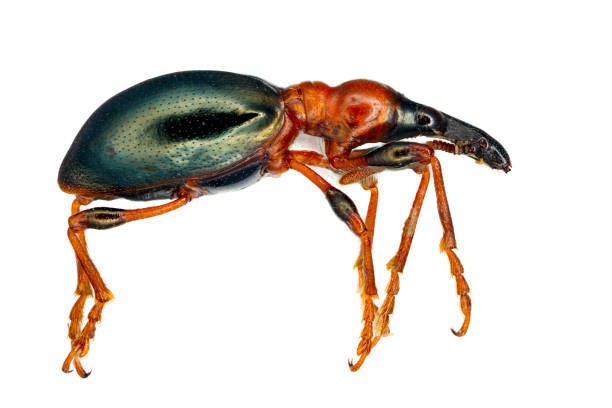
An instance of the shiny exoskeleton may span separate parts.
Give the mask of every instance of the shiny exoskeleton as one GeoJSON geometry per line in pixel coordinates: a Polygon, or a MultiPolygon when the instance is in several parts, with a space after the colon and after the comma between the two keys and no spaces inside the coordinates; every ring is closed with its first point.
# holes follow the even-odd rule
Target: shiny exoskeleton
{"type": "Polygon", "coordinates": [[[70,314],[71,350],[62,367],[67,373],[73,364],[80,376],[88,376],[79,359],[87,354],[104,306],[113,297],[88,254],[85,236],[86,228],[105,229],[172,211],[203,195],[245,187],[267,174],[279,175],[290,169],[300,172],[324,193],[334,212],[361,241],[361,249],[355,265],[359,272],[364,324],[357,352],[359,360],[349,366],[357,371],[379,339],[389,333],[388,323],[399,288],[399,274],[404,268],[429,180],[433,176],[439,214],[444,233],[440,248],[447,254],[455,281],[465,322],[455,334],[461,336],[466,333],[470,320],[471,302],[461,263],[454,251],[456,244],[439,162],[433,152],[437,150],[469,156],[494,168],[508,172],[511,167],[509,156],[501,145],[484,131],[434,109],[412,101],[390,88],[374,81],[354,80],[332,88],[320,82],[306,82],[286,88],[278,88],[256,77],[216,71],[190,71],[166,75],[145,81],[114,96],[94,112],[81,129],[61,165],[58,181],[62,191],[76,195],[69,220],[68,237],[77,257],[77,300],[70,314]],[[382,304],[378,308],[373,301],[377,294],[371,251],[378,196],[375,174],[390,169],[411,169],[422,176],[411,212],[405,224],[399,249],[387,266],[391,275],[382,304]],[[340,174],[340,184],[359,183],[371,193],[365,222],[351,199],[312,170],[312,166],[327,168],[340,174]],[[173,199],[166,204],[134,210],[100,207],[80,209],[95,200],[111,200],[117,198],[144,201],[159,199],[173,199]],[[291,150],[291,145],[300,131],[325,140],[325,152],[291,150]],[[82,327],[84,301],[93,294],[95,302],[82,327]],[[425,144],[403,141],[418,136],[429,136],[435,139],[425,144]],[[367,143],[380,143],[376,148],[357,149],[367,143]]]}

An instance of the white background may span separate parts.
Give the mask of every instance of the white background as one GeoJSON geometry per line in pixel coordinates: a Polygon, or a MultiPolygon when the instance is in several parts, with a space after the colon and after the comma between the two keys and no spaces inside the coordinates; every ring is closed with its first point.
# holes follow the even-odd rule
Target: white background
{"type": "MultiPolygon", "coordinates": [[[[612,359],[609,177],[611,152],[610,13],[605,2],[384,2],[291,1],[130,3],[107,1],[98,3],[24,2],[1,6],[2,62],[1,66],[2,142],[2,249],[0,279],[0,406],[279,406],[513,406],[609,406],[612,359]],[[427,195],[390,326],[394,335],[382,340],[357,374],[349,372],[346,361],[353,356],[362,324],[356,274],[352,269],[359,242],[334,215],[321,193],[298,173],[267,179],[241,192],[201,198],[177,212],[112,230],[87,232],[91,254],[116,299],[107,306],[85,365],[94,372],[87,380],[59,371],[68,348],[67,326],[76,280],[74,258],[65,233],[72,198],[59,190],[56,179],[60,162],[83,122],[105,99],[143,79],[187,69],[216,69],[256,75],[282,87],[310,79],[334,85],[354,78],[378,79],[414,99],[481,127],[503,143],[512,157],[513,169],[508,175],[474,164],[472,159],[440,154],[461,257],[472,292],[473,320],[467,336],[457,339],[448,331],[462,321],[446,258],[437,251],[441,233],[432,188],[427,195]]],[[[418,176],[406,170],[380,176],[381,195],[374,253],[378,287],[382,293],[388,277],[384,264],[394,253],[418,183],[418,176]]],[[[365,213],[368,195],[357,186],[344,189],[365,213]]],[[[138,203],[116,201],[109,205],[133,209],[138,203]]]]}

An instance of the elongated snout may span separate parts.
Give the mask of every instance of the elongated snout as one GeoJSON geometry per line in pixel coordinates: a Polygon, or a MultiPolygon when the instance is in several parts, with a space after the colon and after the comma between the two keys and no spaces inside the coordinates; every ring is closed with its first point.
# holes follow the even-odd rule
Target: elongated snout
{"type": "Polygon", "coordinates": [[[406,98],[402,94],[397,94],[397,120],[395,126],[389,134],[387,141],[392,141],[419,136],[427,136],[443,138],[455,144],[455,154],[464,154],[486,164],[494,169],[498,169],[508,172],[511,168],[511,163],[509,155],[501,144],[487,133],[480,129],[428,106],[417,103],[406,98]]]}
{"type": "Polygon", "coordinates": [[[504,148],[499,142],[482,130],[451,116],[442,113],[445,121],[445,129],[441,132],[440,136],[454,143],[458,154],[465,154],[477,160],[480,160],[494,169],[499,169],[508,172],[511,168],[511,163],[509,155],[504,148]]]}

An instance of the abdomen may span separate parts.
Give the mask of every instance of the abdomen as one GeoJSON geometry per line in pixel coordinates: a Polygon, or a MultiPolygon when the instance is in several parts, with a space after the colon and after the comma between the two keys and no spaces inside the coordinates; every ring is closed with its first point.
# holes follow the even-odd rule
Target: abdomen
{"type": "Polygon", "coordinates": [[[205,185],[224,187],[256,180],[265,163],[265,148],[277,134],[283,122],[283,105],[277,89],[259,78],[217,71],[188,71],[157,77],[139,84],[113,97],[96,110],[81,129],[61,165],[58,181],[63,191],[102,198],[121,197],[136,199],[149,199],[169,197],[186,179],[199,179],[205,185]]]}

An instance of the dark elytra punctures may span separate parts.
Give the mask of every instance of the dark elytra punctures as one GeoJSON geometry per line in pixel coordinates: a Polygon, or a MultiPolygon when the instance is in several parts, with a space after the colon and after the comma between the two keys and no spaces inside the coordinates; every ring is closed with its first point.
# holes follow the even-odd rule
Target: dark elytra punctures
{"type": "MultiPolygon", "coordinates": [[[[99,107],[81,128],[61,166],[58,181],[64,190],[76,193],[86,192],[89,197],[107,199],[122,198],[137,200],[172,198],[176,189],[190,179],[211,179],[244,162],[249,162],[256,156],[261,156],[263,149],[276,137],[284,119],[284,106],[278,89],[256,77],[216,71],[187,71],[162,76],[142,82],[114,96],[99,107]]],[[[248,179],[252,184],[258,177],[248,179]]]]}
{"type": "MultiPolygon", "coordinates": [[[[358,370],[373,347],[389,331],[388,323],[399,288],[398,274],[402,272],[428,185],[431,170],[444,241],[443,249],[449,260],[464,317],[461,329],[452,333],[460,337],[467,332],[471,314],[470,289],[463,275],[463,267],[455,251],[454,230],[439,163],[433,150],[466,155],[495,169],[511,171],[510,159],[503,146],[482,130],[434,109],[410,100],[384,84],[366,80],[354,80],[332,87],[320,82],[305,82],[285,88],[276,87],[257,77],[218,71],[186,71],[160,76],[140,83],[110,98],[91,115],[78,133],[60,167],[58,182],[62,191],[77,196],[71,207],[68,236],[77,259],[77,299],[70,313],[69,335],[71,348],[61,368],[66,373],[73,366],[82,378],[89,376],[79,360],[87,354],[106,301],[113,298],[88,253],[84,232],[88,229],[107,229],[174,211],[202,195],[248,187],[267,174],[279,175],[292,169],[302,174],[324,193],[333,211],[361,241],[359,257],[355,266],[360,272],[360,291],[363,307],[361,339],[356,351],[360,358],[355,365],[349,361],[351,371],[358,370]],[[377,182],[365,183],[363,179],[388,169],[411,169],[423,175],[402,234],[400,246],[391,263],[392,271],[384,299],[379,307],[374,301],[377,293],[372,256],[372,240],[378,200],[377,182]],[[365,223],[352,200],[308,166],[327,168],[342,176],[341,184],[360,182],[371,193],[365,223]],[[175,199],[165,204],[131,210],[102,207],[81,211],[81,207],[99,199],[112,200],[118,198],[143,201],[161,199],[175,199]],[[292,150],[293,143],[300,132],[319,138],[326,146],[321,152],[292,150]],[[419,135],[440,139],[425,143],[399,142],[419,135]],[[86,298],[93,294],[96,300],[84,324],[86,298]],[[376,148],[365,147],[377,143],[385,144],[376,148]]],[[[228,225],[232,226],[232,215],[228,213],[228,225]]],[[[204,229],[203,234],[215,232],[204,229]]]]}

